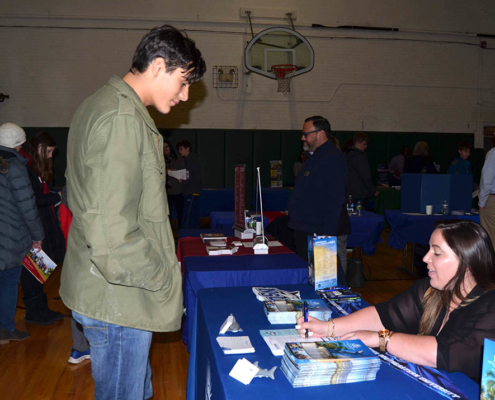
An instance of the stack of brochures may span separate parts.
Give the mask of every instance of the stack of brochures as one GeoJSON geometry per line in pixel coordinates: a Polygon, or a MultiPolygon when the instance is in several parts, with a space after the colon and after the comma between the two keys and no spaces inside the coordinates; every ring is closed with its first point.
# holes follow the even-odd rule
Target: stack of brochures
{"type": "Polygon", "coordinates": [[[310,299],[306,300],[291,300],[269,301],[264,301],[264,310],[271,324],[295,324],[297,319],[303,312],[304,302],[307,302],[308,306],[308,314],[318,319],[326,321],[330,319],[332,313],[326,304],[324,300],[318,299],[310,299]]]}
{"type": "Polygon", "coordinates": [[[358,382],[375,380],[381,364],[380,358],[359,340],[342,341],[320,342],[307,343],[295,342],[286,344],[281,368],[291,384],[295,387],[315,386],[358,382]]]}

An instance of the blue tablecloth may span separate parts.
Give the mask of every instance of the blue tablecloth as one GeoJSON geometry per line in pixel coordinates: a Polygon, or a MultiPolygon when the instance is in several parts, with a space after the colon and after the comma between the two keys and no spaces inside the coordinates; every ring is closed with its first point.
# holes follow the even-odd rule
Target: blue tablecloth
{"type": "MultiPolygon", "coordinates": [[[[256,299],[251,287],[246,288],[222,288],[203,290],[198,293],[198,308],[194,325],[190,355],[186,399],[191,400],[213,399],[218,400],[293,400],[306,399],[316,400],[329,399],[396,399],[407,400],[446,399],[439,394],[383,363],[375,381],[294,389],[280,369],[281,357],[273,356],[259,333],[259,329],[271,329],[275,326],[269,323],[262,309],[262,303],[256,299]],[[233,355],[225,355],[216,341],[221,325],[231,312],[244,331],[238,335],[248,335],[257,352],[251,354],[233,355]],[[278,367],[275,373],[275,380],[264,378],[256,378],[248,385],[244,385],[228,375],[239,358],[245,358],[251,362],[259,361],[260,367],[269,369],[274,366],[278,367]]],[[[479,385],[461,373],[446,374],[470,399],[479,399],[479,385]]],[[[278,287],[293,290],[300,290],[303,298],[316,298],[314,291],[309,285],[278,287]]],[[[291,325],[276,325],[277,329],[294,327],[291,325]]]]}
{"type": "Polygon", "coordinates": [[[188,339],[192,333],[192,324],[196,311],[196,299],[198,291],[205,288],[250,286],[265,286],[289,284],[300,284],[308,282],[308,264],[294,253],[286,254],[230,256],[188,257],[184,258],[184,305],[186,309],[186,315],[183,319],[182,332],[183,341],[188,344],[188,351],[190,347],[188,339]]]}
{"type": "Polygon", "coordinates": [[[388,240],[388,245],[396,249],[403,249],[407,243],[413,243],[425,245],[429,244],[430,237],[434,230],[434,224],[438,221],[442,220],[461,219],[469,219],[479,224],[479,215],[450,216],[436,215],[412,215],[406,214],[398,210],[385,210],[385,216],[391,227],[391,231],[388,240]]]}
{"type": "MultiPolygon", "coordinates": [[[[288,205],[289,199],[292,193],[292,189],[284,188],[262,188],[263,211],[284,211],[288,210],[288,205]]],[[[255,190],[253,196],[254,196],[251,207],[252,210],[260,209],[259,203],[257,209],[256,206],[255,190]]]]}
{"type": "MultiPolygon", "coordinates": [[[[233,232],[232,228],[235,222],[234,212],[228,211],[214,211],[216,212],[211,212],[210,216],[211,220],[211,226],[210,224],[211,229],[232,229],[232,233],[233,232]]],[[[263,217],[264,225],[265,229],[269,223],[269,219],[267,217],[263,217]]]]}
{"type": "Polygon", "coordinates": [[[384,221],[384,216],[370,212],[362,211],[362,217],[353,216],[350,218],[351,226],[351,233],[348,237],[347,242],[347,248],[357,247],[361,247],[365,254],[372,256],[375,252],[376,243],[381,243],[382,241],[380,236],[383,229],[384,221]]]}
{"type": "Polygon", "coordinates": [[[211,212],[216,211],[234,211],[234,188],[223,188],[221,189],[202,189],[200,197],[200,217],[209,217],[211,212]]]}

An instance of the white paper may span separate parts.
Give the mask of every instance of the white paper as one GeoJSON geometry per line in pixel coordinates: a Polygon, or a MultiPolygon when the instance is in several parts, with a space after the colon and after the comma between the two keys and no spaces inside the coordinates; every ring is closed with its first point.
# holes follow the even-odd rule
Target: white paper
{"type": "Polygon", "coordinates": [[[238,360],[231,371],[230,371],[229,375],[242,383],[248,385],[256,375],[259,371],[261,369],[257,367],[244,358],[238,360]]]}
{"type": "Polygon", "coordinates": [[[254,242],[242,242],[242,245],[247,248],[252,248],[254,244],[252,243],[254,242]]]}
{"type": "Polygon", "coordinates": [[[240,336],[236,337],[232,336],[223,336],[221,337],[217,337],[216,339],[225,354],[236,354],[253,353],[256,351],[252,345],[248,336],[240,336]]]}
{"type": "Polygon", "coordinates": [[[269,247],[280,247],[284,245],[278,241],[269,241],[268,244],[269,247]]]}
{"type": "Polygon", "coordinates": [[[167,174],[170,176],[175,178],[179,180],[187,180],[188,178],[187,173],[185,169],[180,169],[182,170],[167,170],[167,174]]]}
{"type": "Polygon", "coordinates": [[[261,330],[260,333],[264,339],[271,351],[275,356],[283,356],[286,343],[291,342],[308,342],[327,341],[331,340],[328,338],[318,338],[314,337],[302,338],[301,337],[296,329],[282,329],[278,330],[261,330]]]}

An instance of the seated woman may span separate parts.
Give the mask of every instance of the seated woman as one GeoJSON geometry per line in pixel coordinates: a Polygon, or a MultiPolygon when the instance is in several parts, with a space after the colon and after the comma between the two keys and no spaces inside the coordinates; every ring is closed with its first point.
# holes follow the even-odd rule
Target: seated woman
{"type": "Polygon", "coordinates": [[[495,338],[495,253],[490,239],[482,227],[469,220],[439,221],[430,239],[430,249],[423,260],[428,265],[428,277],[417,281],[409,289],[386,302],[365,308],[350,315],[326,322],[310,317],[307,323],[300,317],[296,327],[303,336],[306,328],[316,337],[328,336],[339,337],[343,340],[360,339],[369,347],[379,347],[393,355],[410,362],[445,370],[449,372],[461,372],[478,381],[481,375],[483,338],[495,338]]]}

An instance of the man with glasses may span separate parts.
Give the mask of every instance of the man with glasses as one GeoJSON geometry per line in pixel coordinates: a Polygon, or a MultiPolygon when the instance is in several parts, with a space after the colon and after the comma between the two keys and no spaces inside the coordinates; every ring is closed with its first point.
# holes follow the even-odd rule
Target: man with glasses
{"type": "MultiPolygon", "coordinates": [[[[327,119],[320,116],[313,116],[305,120],[303,127],[301,140],[303,144],[303,148],[310,155],[296,178],[295,187],[289,203],[289,226],[294,232],[294,239],[297,254],[304,259],[308,260],[308,250],[307,239],[308,235],[335,236],[346,235],[350,234],[350,222],[345,207],[345,187],[347,168],[344,155],[329,139],[331,131],[331,126],[327,119]]],[[[345,284],[345,277],[341,265],[339,256],[338,266],[339,284],[345,284]]]]}

